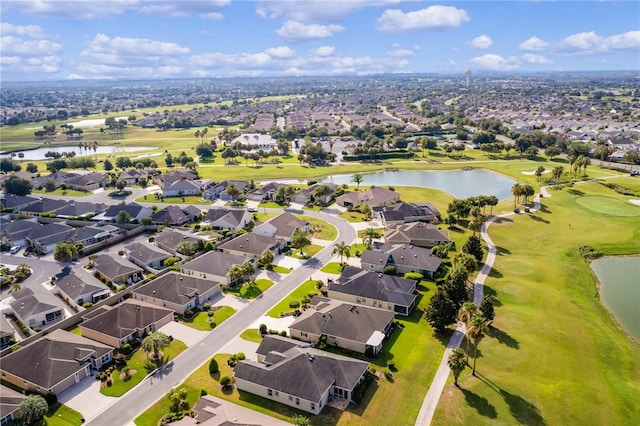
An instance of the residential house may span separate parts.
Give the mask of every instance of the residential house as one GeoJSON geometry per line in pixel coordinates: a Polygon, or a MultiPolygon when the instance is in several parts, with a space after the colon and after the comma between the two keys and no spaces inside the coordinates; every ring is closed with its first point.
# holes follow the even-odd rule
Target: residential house
{"type": "Polygon", "coordinates": [[[233,184],[238,189],[242,192],[246,191],[248,185],[248,181],[238,180],[225,180],[213,185],[204,190],[204,198],[208,200],[212,200],[219,199],[225,201],[231,201],[232,199],[226,192],[228,185],[233,184]]]}
{"type": "Polygon", "coordinates": [[[140,242],[134,242],[124,247],[127,259],[139,266],[145,269],[152,268],[157,269],[163,267],[163,262],[171,256],[170,254],[156,247],[140,242]]]}
{"type": "Polygon", "coordinates": [[[153,215],[151,208],[133,202],[125,205],[112,205],[104,212],[94,217],[93,220],[111,222],[116,222],[118,215],[121,211],[126,211],[131,218],[131,221],[140,221],[144,217],[153,215]]]}
{"type": "Polygon", "coordinates": [[[156,176],[156,178],[159,178],[164,187],[169,186],[174,182],[180,180],[194,180],[198,179],[198,175],[195,171],[188,169],[182,170],[169,172],[163,175],[156,176]]]}
{"type": "Polygon", "coordinates": [[[197,425],[204,426],[290,426],[290,423],[279,420],[275,418],[233,403],[208,395],[204,395],[195,403],[191,411],[194,413],[194,417],[186,416],[182,419],[176,422],[172,422],[172,426],[193,426],[197,425]]]}
{"type": "MultiPolygon", "coordinates": [[[[15,331],[14,329],[4,315],[0,314],[0,351],[11,345],[15,342],[15,331]]],[[[0,419],[2,416],[0,414],[0,419]]]]}
{"type": "Polygon", "coordinates": [[[205,240],[189,232],[180,231],[170,228],[165,228],[158,234],[154,238],[155,245],[160,248],[173,254],[177,254],[176,249],[179,243],[186,241],[191,243],[195,246],[197,251],[201,250],[204,244],[205,240]]]}
{"type": "Polygon", "coordinates": [[[0,241],[7,246],[24,246],[27,244],[25,236],[27,236],[36,229],[41,227],[42,225],[37,222],[35,218],[28,220],[15,220],[0,226],[0,241]]]}
{"type": "Polygon", "coordinates": [[[412,222],[410,223],[405,223],[389,226],[386,231],[384,237],[385,242],[391,244],[407,244],[420,247],[429,248],[435,247],[441,243],[445,243],[450,242],[450,237],[448,232],[439,228],[435,225],[422,222],[412,222]]]}
{"type": "Polygon", "coordinates": [[[68,188],[84,191],[93,191],[100,188],[104,187],[106,185],[109,178],[106,173],[94,172],[83,174],[67,180],[65,184],[68,188]]]}
{"type": "Polygon", "coordinates": [[[110,296],[111,294],[110,290],[99,281],[92,282],[91,278],[87,277],[79,277],[76,273],[72,272],[65,275],[58,276],[55,283],[61,297],[72,307],[81,306],[88,302],[93,304],[110,296]]]}
{"type": "Polygon", "coordinates": [[[182,315],[187,311],[197,307],[201,307],[204,303],[209,302],[221,294],[220,283],[207,279],[198,278],[198,277],[172,272],[160,276],[145,284],[133,291],[132,295],[134,299],[143,301],[154,305],[168,308],[182,315]]]}
{"type": "Polygon", "coordinates": [[[150,332],[156,331],[173,320],[174,311],[170,309],[133,299],[127,299],[120,304],[113,306],[103,306],[82,317],[84,320],[80,325],[82,336],[86,337],[116,348],[136,340],[140,340],[150,332]]]}
{"type": "Polygon", "coordinates": [[[277,147],[277,141],[268,134],[253,133],[251,134],[244,134],[237,137],[231,141],[231,145],[234,145],[238,143],[248,148],[248,150],[263,150],[268,152],[277,147]]]}
{"type": "Polygon", "coordinates": [[[60,171],[48,175],[37,177],[32,179],[32,184],[34,188],[38,189],[43,188],[48,181],[53,182],[56,188],[60,187],[62,184],[66,184],[69,180],[76,178],[81,175],[80,173],[74,172],[66,172],[60,171]]]}
{"type": "Polygon", "coordinates": [[[311,308],[307,309],[289,325],[289,333],[292,338],[315,344],[324,336],[326,344],[335,344],[341,348],[364,354],[376,355],[381,351],[383,342],[393,329],[394,312],[386,310],[363,306],[317,296],[314,296],[311,302],[311,308]]]}
{"type": "Polygon", "coordinates": [[[281,244],[279,240],[267,236],[259,235],[252,233],[245,233],[231,240],[219,245],[217,248],[223,252],[249,258],[259,259],[264,250],[268,250],[273,252],[274,256],[278,254],[281,247],[281,244]]]}
{"type": "Polygon", "coordinates": [[[213,281],[228,284],[232,284],[227,274],[233,265],[241,265],[248,261],[246,257],[241,256],[218,251],[210,251],[182,265],[180,270],[183,274],[213,281]]]}
{"type": "Polygon", "coordinates": [[[331,190],[331,192],[320,199],[320,201],[326,204],[330,201],[333,194],[338,188],[338,185],[330,183],[316,183],[306,188],[302,189],[295,193],[291,200],[294,203],[301,204],[305,204],[309,201],[315,201],[317,197],[316,193],[316,189],[320,186],[328,186],[331,190]]]}
{"type": "Polygon", "coordinates": [[[392,204],[400,200],[400,196],[397,192],[381,187],[376,187],[360,192],[352,192],[346,193],[336,198],[336,203],[341,206],[346,207],[351,207],[363,203],[368,205],[372,208],[379,207],[385,205],[392,204]]]}
{"type": "Polygon", "coordinates": [[[416,280],[412,280],[362,269],[346,265],[337,281],[328,280],[328,297],[356,304],[370,306],[391,311],[401,315],[408,315],[415,305],[417,296],[416,291],[416,280]]]}
{"type": "Polygon", "coordinates": [[[419,221],[424,222],[428,222],[442,219],[439,210],[429,202],[417,203],[405,203],[402,202],[389,205],[384,205],[373,210],[380,216],[380,217],[383,224],[387,226],[392,225],[419,221]]]}
{"type": "Polygon", "coordinates": [[[102,212],[106,211],[108,206],[106,204],[100,203],[82,202],[70,201],[61,207],[51,211],[56,217],[69,219],[70,218],[79,218],[81,219],[89,216],[93,216],[102,212]]]}
{"type": "Polygon", "coordinates": [[[286,243],[291,243],[293,235],[296,230],[309,230],[309,224],[306,220],[300,219],[288,212],[284,212],[266,222],[254,227],[252,232],[256,234],[278,239],[286,243]]]}
{"type": "Polygon", "coordinates": [[[203,211],[198,207],[194,205],[189,205],[182,209],[184,213],[188,216],[189,216],[189,221],[196,221],[202,219],[203,213],[203,211]]]}
{"type": "Polygon", "coordinates": [[[31,328],[43,328],[48,326],[55,322],[64,318],[64,311],[59,305],[59,301],[49,291],[41,291],[36,294],[31,288],[26,287],[10,294],[13,299],[10,305],[15,317],[25,325],[31,328]]]}
{"type": "Polygon", "coordinates": [[[236,232],[249,224],[252,220],[251,214],[245,209],[236,209],[214,208],[210,208],[206,213],[202,223],[210,225],[215,230],[220,230],[227,229],[232,232],[236,232]]]}
{"type": "Polygon", "coordinates": [[[117,284],[131,284],[143,279],[143,269],[129,261],[119,256],[110,254],[99,254],[93,261],[95,264],[95,269],[101,277],[117,284]]]}
{"type": "Polygon", "coordinates": [[[66,200],[46,198],[42,198],[31,204],[22,208],[21,212],[28,216],[34,217],[38,217],[45,213],[52,213],[61,208],[67,206],[70,202],[66,200]]]}
{"type": "Polygon", "coordinates": [[[27,391],[44,394],[50,391],[59,394],[84,378],[90,376],[92,367],[96,371],[113,360],[113,348],[103,344],[63,330],[57,329],[16,351],[3,357],[0,366],[2,380],[27,391]]]}
{"type": "Polygon", "coordinates": [[[40,200],[34,197],[26,196],[21,196],[4,192],[0,194],[0,204],[3,210],[8,210],[15,213],[20,212],[24,208],[40,200]]]}
{"type": "Polygon", "coordinates": [[[139,181],[142,177],[149,179],[155,174],[153,171],[145,170],[133,169],[129,169],[122,172],[118,178],[125,181],[127,186],[132,186],[139,183],[139,181]]]}
{"type": "Polygon", "coordinates": [[[0,385],[0,425],[5,426],[12,425],[17,419],[16,412],[21,403],[27,396],[14,390],[4,385],[0,385]]]}
{"type": "Polygon", "coordinates": [[[254,190],[247,191],[246,196],[248,200],[257,201],[259,202],[264,201],[273,200],[277,191],[280,186],[288,186],[281,183],[274,182],[270,182],[258,188],[252,189],[254,190]]]}
{"type": "Polygon", "coordinates": [[[319,414],[331,399],[343,399],[346,404],[352,399],[355,389],[363,380],[370,364],[366,362],[310,348],[308,344],[277,336],[265,336],[257,350],[259,362],[245,360],[238,362],[234,370],[236,388],[313,414],[319,414]]]}
{"type": "Polygon", "coordinates": [[[123,233],[123,229],[113,225],[105,224],[95,224],[93,225],[76,228],[73,237],[74,242],[81,244],[85,247],[100,243],[123,233]]]}
{"type": "Polygon", "coordinates": [[[433,277],[440,267],[442,263],[442,259],[432,254],[432,250],[427,248],[415,246],[410,244],[376,244],[374,248],[365,250],[361,255],[361,268],[370,271],[383,272],[386,266],[394,266],[397,273],[417,272],[421,274],[425,277],[433,277]]]}
{"type": "Polygon", "coordinates": [[[170,183],[165,183],[163,187],[162,192],[163,197],[172,197],[185,196],[202,195],[202,184],[197,180],[184,180],[180,179],[180,180],[171,181],[170,183]]]}
{"type": "Polygon", "coordinates": [[[53,222],[51,223],[45,224],[38,228],[35,228],[29,235],[24,237],[28,246],[40,253],[47,254],[53,252],[57,244],[65,242],[69,243],[74,241],[74,237],[76,230],[72,227],[63,223],[57,223],[53,222]]]}
{"type": "Polygon", "coordinates": [[[178,206],[170,205],[158,211],[151,216],[153,224],[160,225],[181,226],[191,221],[191,216],[187,214],[178,206]]]}

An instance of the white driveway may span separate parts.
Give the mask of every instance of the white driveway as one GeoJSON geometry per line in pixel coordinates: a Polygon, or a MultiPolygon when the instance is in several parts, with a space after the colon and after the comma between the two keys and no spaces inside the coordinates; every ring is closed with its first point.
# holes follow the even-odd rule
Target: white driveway
{"type": "Polygon", "coordinates": [[[93,376],[88,376],[68,389],[58,395],[58,401],[81,413],[84,419],[88,421],[109,407],[117,398],[106,396],[100,393],[100,384],[102,383],[93,376]]]}
{"type": "Polygon", "coordinates": [[[177,339],[185,343],[189,347],[193,346],[202,340],[210,332],[204,331],[200,331],[180,323],[173,321],[158,329],[159,331],[168,335],[172,336],[177,339]]]}
{"type": "Polygon", "coordinates": [[[236,337],[231,340],[223,347],[217,352],[220,353],[235,354],[241,352],[245,354],[246,359],[254,361],[257,361],[257,357],[256,352],[259,345],[258,343],[248,341],[243,339],[239,337],[236,337]]]}

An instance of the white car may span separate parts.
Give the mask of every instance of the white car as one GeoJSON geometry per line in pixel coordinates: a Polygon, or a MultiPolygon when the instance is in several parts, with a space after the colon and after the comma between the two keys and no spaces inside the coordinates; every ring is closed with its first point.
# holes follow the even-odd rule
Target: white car
{"type": "Polygon", "coordinates": [[[21,248],[20,246],[14,246],[12,247],[11,248],[9,252],[12,254],[15,254],[19,252],[21,248]]]}

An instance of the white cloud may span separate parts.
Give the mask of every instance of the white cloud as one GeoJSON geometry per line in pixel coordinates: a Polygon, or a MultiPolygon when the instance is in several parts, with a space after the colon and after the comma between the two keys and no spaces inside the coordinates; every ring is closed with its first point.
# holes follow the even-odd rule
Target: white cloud
{"type": "Polygon", "coordinates": [[[553,63],[553,61],[543,56],[535,54],[525,54],[523,55],[522,56],[522,60],[530,64],[549,64],[553,63]]]}
{"type": "Polygon", "coordinates": [[[579,51],[594,50],[600,47],[602,44],[603,37],[599,36],[592,31],[590,32],[584,32],[571,35],[567,37],[560,42],[560,49],[568,51],[579,51]]]}
{"type": "Polygon", "coordinates": [[[379,0],[375,1],[369,0],[343,0],[339,1],[333,0],[268,0],[259,2],[255,12],[261,17],[267,19],[284,19],[307,23],[325,22],[325,23],[342,21],[346,17],[353,11],[369,7],[376,7],[400,3],[400,0],[379,0]]]}
{"type": "Polygon", "coordinates": [[[484,34],[474,38],[470,43],[471,47],[475,49],[485,50],[490,48],[493,42],[491,38],[488,36],[484,34]]]}
{"type": "Polygon", "coordinates": [[[66,78],[69,80],[84,80],[87,78],[82,75],[73,73],[71,74],[69,74],[66,78]]]}
{"type": "Polygon", "coordinates": [[[296,52],[292,49],[286,46],[279,46],[281,47],[270,48],[266,49],[265,52],[274,58],[290,58],[294,56],[296,52]]]}
{"type": "Polygon", "coordinates": [[[406,49],[395,49],[387,52],[390,56],[397,57],[406,57],[415,56],[415,54],[412,50],[406,49]]]}
{"type": "Polygon", "coordinates": [[[398,9],[387,9],[378,19],[376,27],[379,31],[390,32],[407,32],[433,29],[438,30],[458,27],[464,23],[471,21],[465,10],[449,6],[434,5],[421,10],[405,13],[398,9]]]}
{"type": "Polygon", "coordinates": [[[15,25],[8,23],[2,22],[4,23],[0,23],[0,34],[5,35],[11,35],[24,36],[32,38],[44,38],[45,36],[41,27],[36,25],[22,26],[15,25]]]}
{"type": "Polygon", "coordinates": [[[275,31],[280,38],[292,41],[297,41],[319,39],[333,37],[334,32],[343,31],[344,27],[337,25],[304,24],[296,21],[286,21],[282,27],[275,31]]]}
{"type": "Polygon", "coordinates": [[[519,45],[519,50],[532,51],[541,51],[546,49],[550,44],[535,36],[533,36],[527,40],[523,42],[519,45]]]}
{"type": "Polygon", "coordinates": [[[0,57],[0,71],[4,73],[25,74],[29,73],[36,74],[53,74],[59,72],[60,70],[61,59],[57,56],[49,55],[51,56],[24,57],[16,56],[4,56],[0,57]]]}
{"type": "Polygon", "coordinates": [[[62,51],[62,46],[63,45],[46,40],[24,40],[20,38],[8,35],[0,37],[0,50],[3,55],[34,56],[43,55],[48,55],[62,51]]]}
{"type": "Polygon", "coordinates": [[[321,46],[321,47],[311,50],[310,53],[311,55],[316,56],[325,57],[330,56],[334,53],[335,49],[333,46],[321,46]]]}
{"type": "Polygon", "coordinates": [[[631,50],[635,49],[636,50],[640,49],[640,31],[636,30],[608,37],[604,40],[606,48],[609,50],[631,50]]]}
{"type": "Polygon", "coordinates": [[[615,52],[628,50],[637,52],[640,47],[640,31],[635,30],[606,37],[597,34],[593,31],[573,34],[566,37],[558,43],[557,49],[560,53],[589,55],[615,52]]]}
{"type": "Polygon", "coordinates": [[[200,18],[206,20],[210,20],[219,21],[224,19],[224,15],[222,13],[216,12],[210,12],[208,13],[204,13],[199,15],[200,18]]]}
{"type": "Polygon", "coordinates": [[[141,38],[129,38],[117,37],[111,38],[106,35],[101,33],[96,35],[85,50],[81,51],[81,55],[95,62],[105,64],[133,65],[136,64],[157,63],[164,57],[174,58],[176,56],[187,54],[190,52],[189,48],[170,42],[165,42],[141,38]]]}
{"type": "Polygon", "coordinates": [[[485,54],[485,55],[477,57],[471,59],[470,62],[473,68],[484,70],[503,71],[509,71],[514,70],[519,68],[517,58],[514,57],[504,58],[498,55],[492,54],[485,54]]]}

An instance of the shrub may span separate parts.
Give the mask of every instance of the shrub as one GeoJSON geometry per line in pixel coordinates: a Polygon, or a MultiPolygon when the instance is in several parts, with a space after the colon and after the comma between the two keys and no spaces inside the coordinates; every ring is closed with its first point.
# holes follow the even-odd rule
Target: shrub
{"type": "Polygon", "coordinates": [[[207,313],[207,314],[209,318],[213,317],[214,316],[214,312],[210,311],[207,313]]]}
{"type": "Polygon", "coordinates": [[[211,308],[211,304],[209,303],[204,303],[203,305],[203,309],[205,310],[209,310],[211,308]]]}
{"type": "Polygon", "coordinates": [[[239,361],[241,360],[245,360],[246,358],[245,354],[242,352],[240,352],[235,355],[237,360],[239,361]]]}
{"type": "Polygon", "coordinates": [[[181,259],[177,258],[179,257],[169,257],[163,261],[163,265],[168,267],[172,266],[181,259]]]}
{"type": "Polygon", "coordinates": [[[408,272],[404,274],[404,278],[414,280],[421,280],[423,279],[423,275],[419,273],[415,272],[408,272]]]}
{"type": "Polygon", "coordinates": [[[287,332],[286,330],[282,330],[280,333],[280,336],[287,337],[287,332]]]}
{"type": "Polygon", "coordinates": [[[296,301],[292,301],[289,303],[289,307],[292,309],[295,309],[299,307],[300,306],[300,302],[296,301]]]}
{"type": "Polygon", "coordinates": [[[385,267],[383,272],[385,273],[383,274],[391,275],[395,274],[396,270],[396,267],[392,265],[389,265],[385,267]]]}
{"type": "Polygon", "coordinates": [[[52,405],[56,403],[57,403],[57,395],[53,391],[49,391],[44,395],[44,399],[47,401],[48,405],[52,405]]]}
{"type": "Polygon", "coordinates": [[[119,250],[118,252],[118,256],[119,255],[121,256],[125,254],[125,251],[123,250],[119,250]]]}
{"type": "Polygon", "coordinates": [[[189,317],[193,316],[194,312],[193,310],[189,309],[186,312],[185,310],[184,316],[188,318],[189,317]]]}
{"type": "Polygon", "coordinates": [[[231,381],[232,383],[231,377],[227,376],[225,376],[220,379],[220,385],[224,388],[225,388],[231,385],[231,381]]]}
{"type": "Polygon", "coordinates": [[[215,374],[219,372],[219,367],[217,361],[216,362],[215,358],[212,358],[209,363],[209,373],[211,374],[215,374]]]}
{"type": "Polygon", "coordinates": [[[120,352],[125,355],[129,355],[132,351],[132,347],[131,344],[127,343],[121,346],[120,351],[120,352]]]}
{"type": "Polygon", "coordinates": [[[116,365],[121,366],[125,365],[127,361],[126,359],[126,355],[124,353],[120,352],[114,356],[114,360],[116,365]]]}
{"type": "Polygon", "coordinates": [[[581,246],[579,249],[580,255],[586,259],[594,259],[598,258],[602,256],[602,252],[599,250],[595,248],[588,246],[581,246]]]}
{"type": "Polygon", "coordinates": [[[260,324],[259,328],[259,332],[262,336],[263,335],[267,334],[268,329],[266,324],[260,324]]]}
{"type": "Polygon", "coordinates": [[[86,302],[82,304],[83,309],[84,308],[88,308],[93,306],[93,303],[91,302],[86,302]]]}
{"type": "Polygon", "coordinates": [[[205,389],[201,389],[200,394],[200,396],[204,396],[208,394],[206,390],[205,389]]]}
{"type": "Polygon", "coordinates": [[[109,377],[109,379],[107,379],[106,383],[107,387],[111,387],[112,385],[112,381],[109,377]]]}

